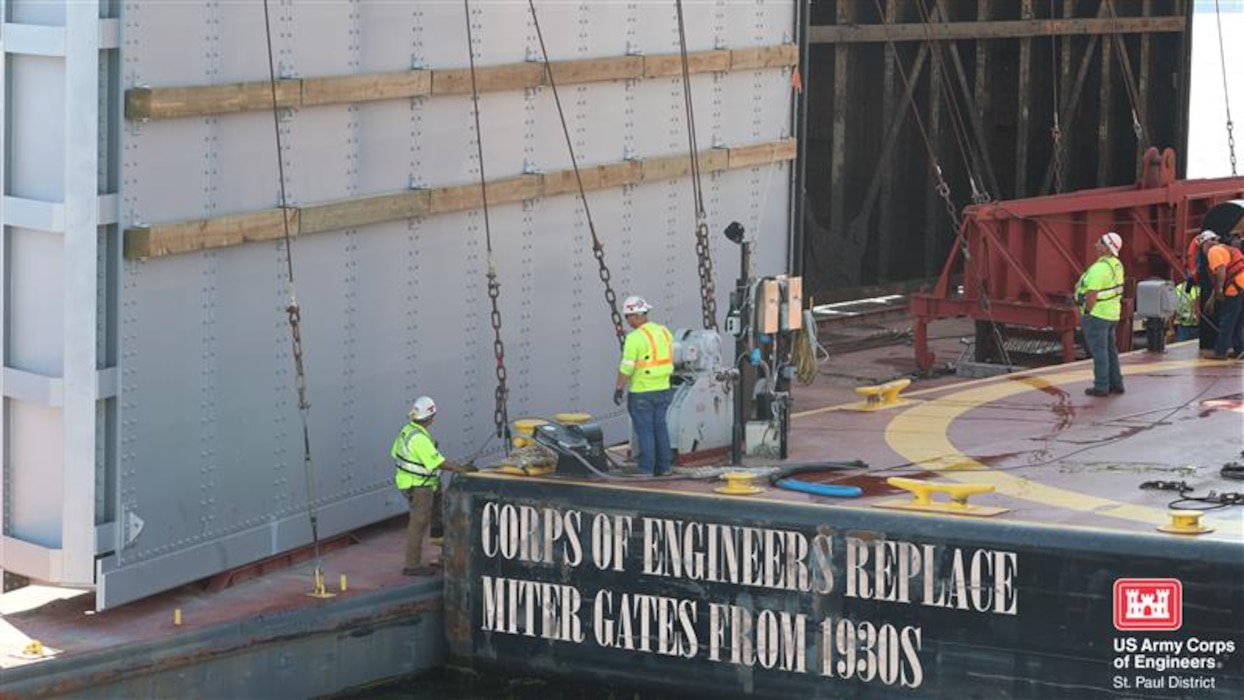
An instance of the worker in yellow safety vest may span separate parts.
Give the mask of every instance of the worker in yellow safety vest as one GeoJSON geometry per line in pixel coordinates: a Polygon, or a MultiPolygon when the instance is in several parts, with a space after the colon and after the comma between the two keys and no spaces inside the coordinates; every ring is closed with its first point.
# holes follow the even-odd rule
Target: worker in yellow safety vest
{"type": "Polygon", "coordinates": [[[1177,308],[1174,319],[1175,342],[1198,338],[1199,333],[1200,316],[1198,308],[1200,295],[1199,285],[1185,283],[1176,285],[1177,308]]]}
{"type": "Polygon", "coordinates": [[[1104,234],[1093,244],[1098,257],[1086,270],[1077,283],[1075,290],[1075,298],[1080,306],[1082,331],[1093,360],[1094,384],[1085,390],[1086,395],[1101,397],[1125,392],[1120,369],[1115,331],[1121,316],[1125,274],[1123,266],[1117,256],[1122,246],[1121,236],[1113,231],[1104,234]]]}
{"type": "Polygon", "coordinates": [[[670,377],[673,371],[673,347],[672,334],[665,326],[648,320],[648,313],[652,308],[642,297],[632,296],[625,300],[622,311],[632,331],[626,336],[615,384],[614,403],[621,406],[625,388],[629,387],[627,408],[638,445],[637,463],[641,471],[647,474],[664,475],[670,472],[672,460],[669,434],[666,415],[672,396],[670,377]]]}
{"type": "Polygon", "coordinates": [[[404,494],[409,506],[409,518],[407,530],[403,574],[410,576],[426,576],[435,574],[439,568],[439,562],[423,565],[423,540],[433,517],[434,497],[440,485],[442,471],[461,472],[471,470],[448,461],[441,455],[428,429],[436,415],[436,404],[430,397],[424,396],[417,398],[408,413],[408,421],[392,444],[391,455],[395,463],[395,486],[404,494]]]}

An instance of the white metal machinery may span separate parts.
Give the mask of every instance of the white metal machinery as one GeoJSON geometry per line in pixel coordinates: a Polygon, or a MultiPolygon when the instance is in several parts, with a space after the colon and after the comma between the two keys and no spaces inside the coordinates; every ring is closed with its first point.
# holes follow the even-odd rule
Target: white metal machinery
{"type": "MultiPolygon", "coordinates": [[[[666,415],[675,462],[692,454],[703,454],[729,448],[733,415],[732,382],[729,367],[723,363],[720,334],[707,330],[676,329],[672,332],[674,371],[670,382],[674,393],[666,415]]],[[[637,453],[638,441],[632,429],[630,443],[632,454],[637,453]]]]}

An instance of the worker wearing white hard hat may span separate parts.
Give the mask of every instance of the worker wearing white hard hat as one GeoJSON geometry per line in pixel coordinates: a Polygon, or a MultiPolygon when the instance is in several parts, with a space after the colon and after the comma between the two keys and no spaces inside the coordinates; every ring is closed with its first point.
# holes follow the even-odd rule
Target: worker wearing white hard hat
{"type": "Polygon", "coordinates": [[[403,574],[411,576],[429,576],[438,572],[439,563],[423,565],[423,543],[425,535],[436,512],[435,502],[442,471],[464,471],[465,469],[447,461],[439,451],[428,429],[435,419],[437,407],[431,397],[421,396],[414,401],[407,414],[409,420],[394,441],[390,452],[395,464],[395,486],[404,494],[409,506],[409,518],[407,531],[403,574]]]}
{"type": "Polygon", "coordinates": [[[615,383],[614,403],[620,405],[628,387],[627,406],[638,447],[637,462],[641,471],[647,474],[661,475],[669,473],[673,462],[666,416],[671,399],[670,379],[673,369],[672,353],[673,349],[672,334],[665,326],[648,320],[648,314],[652,307],[640,296],[630,296],[623,302],[622,311],[631,330],[626,337],[615,383]]]}
{"type": "Polygon", "coordinates": [[[1201,248],[1205,256],[1208,275],[1210,282],[1210,297],[1205,300],[1205,310],[1217,315],[1217,333],[1212,350],[1207,356],[1212,359],[1226,359],[1238,357],[1244,352],[1244,255],[1238,247],[1238,238],[1228,235],[1225,241],[1216,235],[1201,241],[1201,248]]]}
{"type": "Polygon", "coordinates": [[[1112,230],[1095,239],[1094,246],[1097,257],[1077,282],[1075,296],[1080,307],[1082,333],[1093,359],[1094,379],[1093,386],[1084,390],[1087,395],[1101,397],[1125,392],[1120,369],[1115,331],[1121,316],[1125,274],[1123,265],[1118,256],[1123,244],[1122,237],[1112,230]]]}
{"type": "Polygon", "coordinates": [[[1212,229],[1204,229],[1189,241],[1185,259],[1185,281],[1183,287],[1184,295],[1190,297],[1195,286],[1197,293],[1197,334],[1200,353],[1204,356],[1211,355],[1218,336],[1219,318],[1219,309],[1213,305],[1213,277],[1209,270],[1205,244],[1218,242],[1220,236],[1212,229]]]}

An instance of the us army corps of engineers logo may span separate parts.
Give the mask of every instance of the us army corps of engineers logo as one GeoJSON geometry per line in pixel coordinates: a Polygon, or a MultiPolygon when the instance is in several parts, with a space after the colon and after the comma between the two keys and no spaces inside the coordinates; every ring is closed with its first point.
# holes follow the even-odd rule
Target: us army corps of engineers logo
{"type": "Polygon", "coordinates": [[[1133,634],[1115,636],[1112,645],[1113,650],[1111,688],[1126,695],[1142,697],[1152,690],[1167,696],[1172,691],[1183,698],[1198,694],[1184,691],[1218,690],[1218,676],[1237,652],[1236,640],[1206,638],[1198,635],[1195,629],[1181,635],[1169,634],[1181,629],[1183,621],[1183,590],[1181,580],[1168,578],[1124,578],[1115,581],[1113,591],[1113,625],[1120,632],[1157,632],[1166,634],[1143,635],[1133,634]]]}
{"type": "Polygon", "coordinates": [[[1116,629],[1121,631],[1158,630],[1170,631],[1177,630],[1182,626],[1182,583],[1176,579],[1126,579],[1116,579],[1113,592],[1113,622],[1116,629]]]}

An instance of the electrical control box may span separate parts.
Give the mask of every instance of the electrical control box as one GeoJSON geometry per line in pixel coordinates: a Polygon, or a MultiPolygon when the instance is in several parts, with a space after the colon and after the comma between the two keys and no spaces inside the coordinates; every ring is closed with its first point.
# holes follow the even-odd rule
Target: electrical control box
{"type": "Polygon", "coordinates": [[[1167,280],[1153,279],[1139,282],[1136,289],[1136,316],[1144,318],[1156,318],[1169,319],[1175,314],[1178,306],[1178,300],[1173,283],[1167,280]]]}
{"type": "Polygon", "coordinates": [[[783,332],[800,330],[802,326],[803,315],[802,294],[802,277],[779,277],[783,291],[780,318],[780,327],[783,332]]]}
{"type": "Polygon", "coordinates": [[[774,334],[779,331],[780,325],[781,292],[778,280],[774,279],[767,279],[761,282],[759,297],[759,307],[757,311],[757,324],[759,332],[767,334],[774,334]]]}

